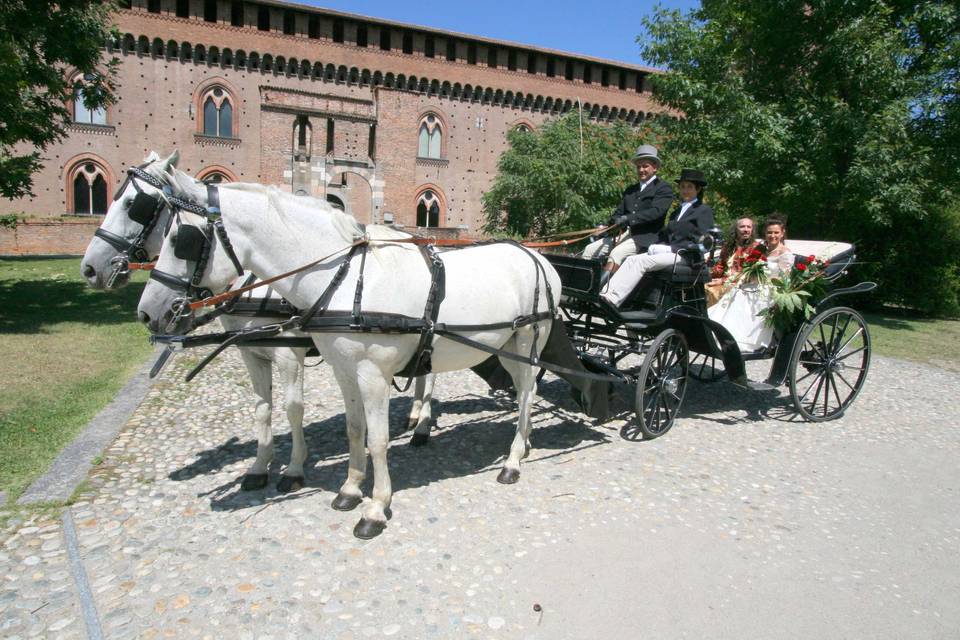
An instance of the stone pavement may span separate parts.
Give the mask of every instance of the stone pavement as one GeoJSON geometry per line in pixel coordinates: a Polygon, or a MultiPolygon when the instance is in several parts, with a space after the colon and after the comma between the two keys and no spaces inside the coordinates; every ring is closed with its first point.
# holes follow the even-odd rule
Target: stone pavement
{"type": "MultiPolygon", "coordinates": [[[[549,640],[608,638],[953,638],[960,635],[960,470],[954,405],[960,374],[876,357],[866,388],[843,420],[821,424],[794,422],[785,395],[742,391],[726,383],[690,386],[681,418],[670,433],[654,442],[628,443],[616,435],[621,422],[591,427],[567,399],[565,383],[545,377],[536,409],[532,451],[517,485],[499,486],[494,479],[514,431],[513,403],[489,396],[482,382],[468,373],[439,376],[434,400],[442,413],[429,447],[413,450],[404,431],[409,393],[393,400],[390,460],[394,490],[393,518],[383,536],[364,543],[351,537],[359,512],[341,513],[328,507],[347,469],[342,402],[326,366],[307,371],[308,487],[292,495],[239,491],[238,480],[254,455],[249,396],[239,356],[233,350],[189,385],[180,382],[192,357],[177,356],[102,458],[78,501],[60,518],[40,515],[0,534],[0,638],[531,638],[549,640]],[[75,528],[78,556],[70,560],[71,528],[75,528]]],[[[279,409],[273,419],[281,429],[275,475],[289,452],[289,439],[279,409]]]]}

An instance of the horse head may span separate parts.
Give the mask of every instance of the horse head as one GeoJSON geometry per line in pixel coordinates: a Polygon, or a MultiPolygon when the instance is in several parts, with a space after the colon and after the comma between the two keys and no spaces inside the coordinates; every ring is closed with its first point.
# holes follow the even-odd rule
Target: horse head
{"type": "Polygon", "coordinates": [[[126,179],[118,189],[101,224],[87,248],[80,266],[81,273],[90,286],[98,289],[120,287],[128,282],[129,272],[125,266],[130,262],[148,262],[158,253],[168,211],[160,188],[167,182],[167,175],[176,165],[179,159],[179,152],[175,151],[164,160],[155,152],[151,152],[140,166],[128,170],[126,179]]]}
{"type": "Polygon", "coordinates": [[[173,215],[162,237],[156,261],[139,302],[137,313],[139,319],[155,334],[183,334],[191,327],[194,316],[190,303],[227,289],[239,274],[219,235],[211,218],[181,210],[173,215]]]}

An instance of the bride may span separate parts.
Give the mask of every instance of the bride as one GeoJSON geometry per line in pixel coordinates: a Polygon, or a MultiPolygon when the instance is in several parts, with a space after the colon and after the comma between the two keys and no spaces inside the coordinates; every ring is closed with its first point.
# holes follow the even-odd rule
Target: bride
{"type": "MultiPolygon", "coordinates": [[[[772,304],[772,291],[769,284],[762,284],[740,276],[722,296],[716,304],[708,308],[708,317],[724,326],[737,341],[742,352],[758,351],[770,346],[773,336],[773,328],[765,324],[764,317],[759,314],[772,304]]],[[[778,277],[791,269],[794,263],[794,255],[785,244],[786,230],[785,220],[781,216],[771,215],[764,224],[765,246],[760,247],[766,255],[766,278],[778,277]]]]}

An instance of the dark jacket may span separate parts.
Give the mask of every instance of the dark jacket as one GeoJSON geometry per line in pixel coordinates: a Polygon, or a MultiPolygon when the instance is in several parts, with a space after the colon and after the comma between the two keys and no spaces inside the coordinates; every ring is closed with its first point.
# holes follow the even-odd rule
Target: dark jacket
{"type": "Polygon", "coordinates": [[[714,225],[714,213],[712,208],[697,199],[678,222],[677,218],[681,212],[682,203],[671,212],[667,226],[659,233],[658,243],[669,244],[674,252],[696,245],[701,237],[714,225]]]}
{"type": "Polygon", "coordinates": [[[665,216],[674,198],[673,190],[668,183],[657,177],[642,191],[638,182],[625,190],[621,203],[612,215],[611,221],[620,216],[626,216],[631,235],[639,251],[643,251],[650,245],[657,241],[658,234],[663,228],[665,216]]]}

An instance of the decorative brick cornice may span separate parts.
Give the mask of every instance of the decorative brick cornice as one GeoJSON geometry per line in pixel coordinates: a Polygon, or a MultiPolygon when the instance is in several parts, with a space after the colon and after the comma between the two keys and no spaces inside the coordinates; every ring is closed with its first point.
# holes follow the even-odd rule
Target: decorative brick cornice
{"type": "Polygon", "coordinates": [[[440,159],[420,157],[416,157],[416,165],[435,167],[447,167],[449,164],[449,160],[441,158],[440,159]]]}
{"type": "Polygon", "coordinates": [[[194,133],[194,142],[202,146],[211,146],[234,147],[239,146],[243,141],[239,138],[232,138],[206,135],[198,133],[194,133]]]}
{"type": "Polygon", "coordinates": [[[116,135],[116,127],[112,125],[105,125],[85,123],[73,122],[67,126],[67,131],[85,133],[97,135],[116,135]]]}

